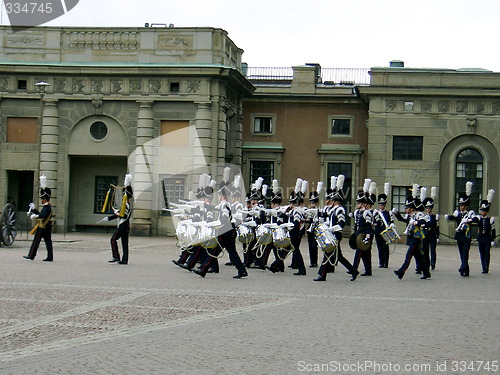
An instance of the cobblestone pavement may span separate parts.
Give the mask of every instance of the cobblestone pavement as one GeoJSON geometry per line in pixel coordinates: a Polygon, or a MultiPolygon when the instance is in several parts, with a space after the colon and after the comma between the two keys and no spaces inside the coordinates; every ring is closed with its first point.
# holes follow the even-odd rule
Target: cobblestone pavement
{"type": "MultiPolygon", "coordinates": [[[[178,253],[174,239],[131,237],[130,265],[110,264],[109,234],[55,234],[55,262],[41,262],[46,254],[43,242],[35,261],[24,260],[30,243],[23,235],[10,248],[0,247],[0,374],[299,374],[303,373],[356,374],[500,374],[500,250],[493,248],[490,274],[482,274],[476,245],[471,250],[471,277],[462,279],[458,274],[458,252],[454,246],[439,246],[437,267],[430,280],[422,280],[411,271],[401,281],[392,272],[402,264],[405,248],[400,244],[392,256],[389,269],[374,269],[373,277],[360,277],[352,283],[342,266],[324,282],[313,282],[317,269],[307,268],[307,276],[293,276],[291,270],[276,274],[251,268],[248,279],[234,280],[235,268],[223,266],[227,255],[221,261],[221,272],[201,278],[172,264],[178,253]]],[[[354,252],[344,248],[345,256],[352,261],[354,252]]],[[[307,260],[306,244],[302,252],[307,260]]],[[[373,249],[374,265],[378,257],[373,249]]]]}

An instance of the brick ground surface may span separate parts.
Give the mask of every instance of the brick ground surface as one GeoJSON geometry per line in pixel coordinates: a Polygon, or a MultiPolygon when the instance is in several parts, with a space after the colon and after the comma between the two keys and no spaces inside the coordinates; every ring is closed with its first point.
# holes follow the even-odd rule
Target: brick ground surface
{"type": "MultiPolygon", "coordinates": [[[[476,244],[471,250],[471,277],[463,278],[458,275],[458,252],[454,246],[439,246],[438,264],[430,280],[421,280],[413,273],[414,263],[402,281],[392,273],[403,261],[405,246],[399,245],[391,256],[389,269],[374,268],[373,277],[360,277],[352,283],[342,266],[324,282],[313,282],[317,269],[307,268],[307,276],[294,276],[291,270],[276,274],[250,268],[248,278],[239,280],[232,279],[237,270],[223,265],[227,260],[227,255],[221,258],[220,274],[209,274],[203,279],[172,264],[179,252],[174,239],[131,237],[130,265],[107,264],[111,257],[108,234],[54,234],[55,261],[51,263],[41,262],[46,254],[43,242],[36,260],[31,261],[21,258],[28,252],[30,238],[22,234],[10,248],[0,247],[0,374],[334,374],[500,374],[500,250],[494,247],[489,275],[482,274],[476,244]]],[[[352,261],[354,252],[344,248],[345,256],[352,261]]],[[[302,252],[307,260],[307,244],[302,244],[302,252]]],[[[374,265],[378,265],[376,251],[373,251],[374,265]]]]}

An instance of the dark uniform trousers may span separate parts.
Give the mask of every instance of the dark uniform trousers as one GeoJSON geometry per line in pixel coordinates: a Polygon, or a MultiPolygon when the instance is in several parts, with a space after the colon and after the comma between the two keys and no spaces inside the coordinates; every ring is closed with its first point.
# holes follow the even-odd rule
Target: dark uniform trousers
{"type": "Polygon", "coordinates": [[[119,225],[115,231],[110,241],[112,250],[112,255],[114,259],[120,260],[120,258],[117,241],[121,239],[123,255],[122,254],[121,261],[123,263],[128,263],[129,247],[128,248],[129,240],[129,233],[130,227],[127,220],[127,222],[119,225]]]}
{"type": "Polygon", "coordinates": [[[255,266],[261,269],[265,269],[266,266],[268,262],[271,251],[273,246],[272,242],[266,245],[265,245],[263,249],[262,254],[256,254],[257,256],[256,257],[255,266]]]}
{"type": "Polygon", "coordinates": [[[480,255],[480,257],[482,268],[483,273],[487,273],[489,270],[490,259],[491,241],[490,239],[485,240],[483,239],[479,239],[478,237],[478,248],[480,255]]]}
{"type": "Polygon", "coordinates": [[[314,266],[318,264],[318,245],[313,232],[307,231],[307,236],[309,249],[310,265],[314,266]]]}
{"type": "Polygon", "coordinates": [[[371,253],[372,249],[371,245],[367,250],[363,250],[357,249],[356,250],[353,262],[353,267],[354,267],[356,271],[359,267],[359,266],[361,259],[363,262],[364,267],[365,271],[365,274],[371,275],[372,273],[372,257],[371,253]]]}
{"type": "Polygon", "coordinates": [[[244,250],[244,259],[243,261],[246,268],[250,267],[252,263],[255,263],[256,257],[255,255],[256,239],[255,239],[251,241],[251,242],[243,244],[244,250]]]}
{"type": "Polygon", "coordinates": [[[409,237],[407,241],[408,249],[405,258],[404,262],[397,272],[398,272],[402,275],[404,275],[408,268],[410,264],[412,257],[415,257],[415,260],[421,265],[423,274],[425,276],[430,276],[429,266],[430,265],[423,260],[421,248],[422,244],[420,239],[409,237]]]}
{"type": "Polygon", "coordinates": [[[38,228],[35,233],[28,255],[29,258],[33,259],[36,257],[37,251],[43,237],[47,250],[47,260],[53,260],[53,246],[51,237],[52,227],[52,222],[48,222],[45,228],[38,228]]]}
{"type": "Polygon", "coordinates": [[[230,261],[237,269],[239,275],[244,274],[246,270],[237,252],[236,247],[235,241],[236,237],[236,231],[233,229],[218,237],[219,245],[212,249],[207,249],[200,266],[200,275],[205,276],[207,272],[211,269],[218,272],[218,256],[224,248],[228,253],[230,261]]]}
{"type": "Polygon", "coordinates": [[[294,248],[292,255],[292,266],[297,268],[298,272],[299,273],[304,275],[306,274],[306,270],[304,262],[303,257],[300,250],[300,245],[302,236],[300,235],[293,234],[291,230],[290,235],[291,244],[294,248]]]}
{"type": "MultiPolygon", "coordinates": [[[[334,272],[334,267],[328,259],[331,254],[325,253],[321,266],[318,272],[319,276],[326,278],[326,274],[330,272],[334,272]]],[[[344,257],[340,245],[339,241],[337,249],[337,257],[338,263],[342,264],[348,271],[349,273],[353,274],[357,271],[352,264],[344,257]]]]}
{"type": "Polygon", "coordinates": [[[378,252],[379,262],[379,266],[382,268],[386,268],[388,267],[389,257],[389,246],[384,239],[380,234],[375,234],[375,238],[377,246],[378,252]]]}
{"type": "Polygon", "coordinates": [[[469,258],[469,253],[471,245],[471,239],[466,237],[465,235],[460,235],[462,236],[456,236],[457,244],[459,252],[461,263],[461,267],[460,265],[459,272],[464,276],[469,276],[469,266],[468,262],[469,258]]]}
{"type": "Polygon", "coordinates": [[[284,272],[284,260],[286,256],[287,256],[289,251],[281,249],[278,250],[275,246],[272,246],[272,250],[274,254],[275,258],[275,260],[269,267],[269,271],[270,269],[273,273],[278,272],[284,272]]]}

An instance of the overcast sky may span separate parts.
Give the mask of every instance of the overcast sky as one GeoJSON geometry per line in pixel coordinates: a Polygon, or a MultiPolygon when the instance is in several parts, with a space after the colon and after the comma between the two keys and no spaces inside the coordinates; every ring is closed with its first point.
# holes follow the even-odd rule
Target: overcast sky
{"type": "MultiPolygon", "coordinates": [[[[356,0],[260,0],[246,1],[224,0],[81,0],[73,10],[43,26],[143,26],[145,22],[173,24],[177,27],[211,26],[225,29],[236,45],[244,50],[243,60],[251,66],[286,67],[308,63],[319,63],[326,68],[335,68],[387,66],[390,60],[403,60],[406,67],[425,68],[482,68],[500,72],[500,54],[498,41],[500,17],[500,0],[356,0]]],[[[2,24],[9,24],[4,12],[2,24]]]]}

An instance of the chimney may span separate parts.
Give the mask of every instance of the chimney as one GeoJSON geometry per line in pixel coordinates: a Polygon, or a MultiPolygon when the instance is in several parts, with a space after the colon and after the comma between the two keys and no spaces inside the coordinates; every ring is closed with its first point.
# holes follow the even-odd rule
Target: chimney
{"type": "Polygon", "coordinates": [[[390,65],[388,66],[392,67],[399,68],[404,68],[404,61],[398,60],[392,60],[391,62],[390,60],[390,65]]]}

